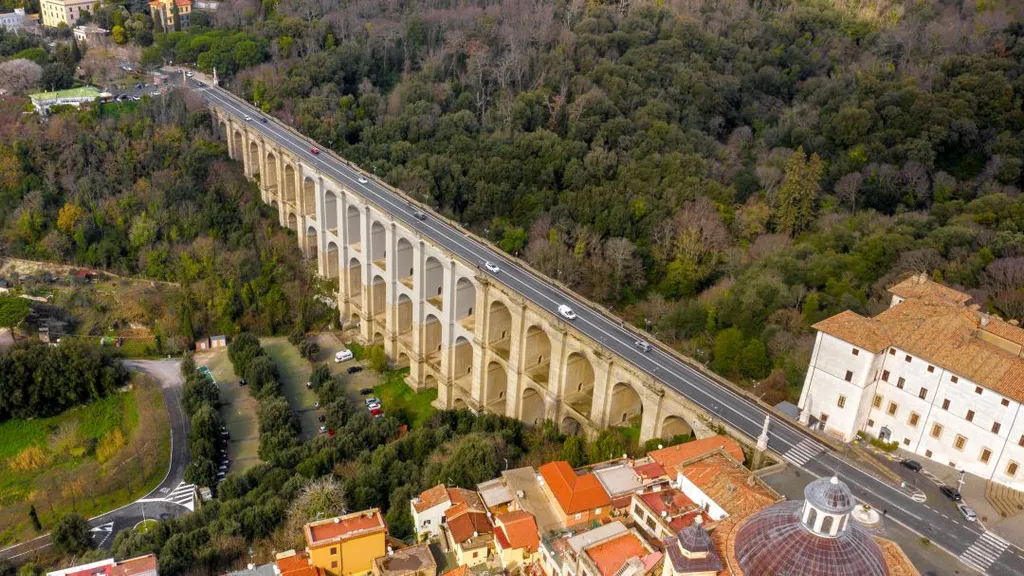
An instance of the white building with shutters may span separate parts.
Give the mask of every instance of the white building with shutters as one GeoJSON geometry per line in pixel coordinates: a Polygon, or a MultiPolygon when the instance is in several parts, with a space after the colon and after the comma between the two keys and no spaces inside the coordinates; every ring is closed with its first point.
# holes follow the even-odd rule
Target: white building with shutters
{"type": "Polygon", "coordinates": [[[1024,334],[1018,324],[981,312],[977,305],[969,305],[970,296],[917,275],[890,288],[890,308],[871,318],[847,310],[814,325],[818,332],[800,400],[801,421],[843,441],[851,441],[859,432],[898,443],[902,449],[1024,491],[1024,334]]]}

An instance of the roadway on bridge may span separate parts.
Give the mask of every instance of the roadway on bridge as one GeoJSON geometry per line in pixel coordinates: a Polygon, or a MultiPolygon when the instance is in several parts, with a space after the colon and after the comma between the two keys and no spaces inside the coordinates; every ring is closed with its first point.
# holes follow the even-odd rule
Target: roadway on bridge
{"type": "MultiPolygon", "coordinates": [[[[413,215],[414,207],[403,197],[376,182],[372,176],[335,157],[328,150],[316,156],[309,150],[317,144],[271,119],[265,123],[256,120],[264,115],[260,111],[224,90],[190,80],[189,87],[209,102],[245,123],[246,115],[254,119],[248,123],[249,129],[277,143],[303,162],[354,191],[404,224],[474,267],[486,261],[497,263],[502,269],[494,278],[558,318],[557,307],[561,304],[569,304],[579,316],[571,323],[581,332],[649,375],[678,392],[733,428],[755,439],[760,435],[766,413],[760,406],[657,347],[645,354],[634,345],[640,336],[592,306],[566,293],[547,279],[530,271],[505,255],[468,236],[445,220],[432,215],[422,222],[413,215]]],[[[1024,551],[959,518],[949,518],[923,503],[917,503],[897,488],[853,466],[830,448],[799,427],[773,417],[769,429],[769,448],[791,463],[819,476],[835,474],[846,481],[859,499],[887,512],[889,518],[897,520],[958,557],[971,567],[993,575],[1024,575],[1024,551]]]]}

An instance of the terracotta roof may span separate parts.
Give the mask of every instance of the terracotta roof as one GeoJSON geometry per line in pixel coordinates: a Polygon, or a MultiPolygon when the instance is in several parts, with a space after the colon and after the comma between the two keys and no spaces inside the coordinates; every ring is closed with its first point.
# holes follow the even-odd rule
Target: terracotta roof
{"type": "Polygon", "coordinates": [[[539,470],[565,515],[574,514],[610,505],[611,501],[609,496],[594,474],[590,473],[579,475],[574,471],[566,461],[555,461],[540,466],[539,470]]]}
{"type": "Polygon", "coordinates": [[[1019,343],[1024,341],[1024,330],[961,304],[935,298],[908,299],[891,307],[872,318],[859,317],[851,312],[844,312],[817,324],[815,328],[843,340],[879,353],[890,345],[1015,400],[1024,401],[1024,360],[1020,356],[1019,343]],[[874,346],[868,348],[865,336],[869,332],[885,339],[870,343],[874,346]],[[1002,347],[982,338],[995,339],[1006,341],[1002,347]]]}
{"type": "Polygon", "coordinates": [[[455,542],[462,543],[474,537],[474,531],[478,534],[489,534],[494,531],[485,512],[472,509],[463,501],[445,511],[447,527],[455,542]]]}
{"type": "Polygon", "coordinates": [[[323,520],[305,525],[304,532],[309,546],[317,546],[329,541],[339,541],[388,530],[383,517],[379,509],[376,508],[331,519],[323,520]]]}
{"type": "Polygon", "coordinates": [[[659,463],[657,461],[633,467],[634,472],[641,480],[645,480],[659,478],[667,475],[665,468],[659,463]]]}
{"type": "MultiPolygon", "coordinates": [[[[677,532],[694,523],[694,518],[701,515],[700,511],[695,503],[680,490],[672,488],[655,491],[650,491],[634,496],[639,499],[665,523],[673,532],[677,532]]],[[[702,521],[709,522],[709,518],[703,516],[702,521]]]]}
{"type": "Polygon", "coordinates": [[[111,570],[111,576],[133,576],[143,574],[156,574],[158,569],[158,562],[155,554],[147,554],[147,555],[136,557],[118,562],[117,561],[111,570]]]}
{"type": "Polygon", "coordinates": [[[698,457],[712,452],[720,448],[741,463],[745,458],[742,448],[735,440],[723,435],[717,435],[706,438],[689,442],[650,452],[648,455],[667,470],[674,470],[681,464],[698,457]]]}
{"type": "Polygon", "coordinates": [[[911,276],[889,288],[888,292],[905,299],[936,299],[958,304],[963,304],[971,300],[971,296],[939,283],[930,280],[925,273],[911,276]]]}
{"type": "Polygon", "coordinates": [[[602,576],[612,576],[631,558],[640,558],[646,556],[649,552],[640,539],[632,532],[629,532],[586,549],[586,553],[596,565],[602,576]]]}
{"type": "Polygon", "coordinates": [[[325,572],[321,569],[311,565],[309,559],[308,554],[304,552],[297,553],[293,550],[278,555],[275,562],[281,576],[324,576],[325,572]]]}
{"type": "Polygon", "coordinates": [[[421,513],[443,503],[450,502],[449,492],[443,483],[424,491],[419,495],[418,500],[413,500],[413,506],[416,511],[421,513]]]}
{"type": "Polygon", "coordinates": [[[465,565],[461,565],[457,567],[442,574],[442,576],[467,576],[468,572],[468,567],[465,565]]]}
{"type": "Polygon", "coordinates": [[[496,517],[497,522],[500,526],[501,535],[508,547],[515,549],[524,549],[530,552],[535,552],[538,548],[540,540],[538,527],[532,514],[522,510],[505,513],[496,517]]]}
{"type": "Polygon", "coordinates": [[[899,545],[892,541],[875,536],[874,540],[878,543],[881,548],[886,565],[889,571],[889,576],[920,576],[919,572],[914,566],[899,545]]]}
{"type": "Polygon", "coordinates": [[[482,500],[477,492],[472,490],[457,487],[447,489],[449,498],[453,506],[462,503],[466,503],[470,509],[484,511],[486,510],[482,500]]]}

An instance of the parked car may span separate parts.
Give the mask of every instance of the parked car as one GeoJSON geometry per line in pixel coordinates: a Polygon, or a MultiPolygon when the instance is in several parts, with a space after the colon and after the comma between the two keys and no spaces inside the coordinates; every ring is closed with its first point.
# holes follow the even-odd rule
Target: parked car
{"type": "Polygon", "coordinates": [[[646,353],[650,351],[651,345],[647,342],[643,340],[638,340],[635,342],[635,346],[642,351],[646,353]]]}
{"type": "Polygon", "coordinates": [[[319,428],[319,432],[322,434],[326,434],[328,431],[326,426],[320,426],[319,428]]]}
{"type": "Polygon", "coordinates": [[[354,374],[360,372],[364,369],[362,366],[352,366],[347,369],[347,373],[350,374],[354,374]]]}
{"type": "Polygon", "coordinates": [[[378,408],[377,409],[373,409],[369,412],[376,418],[384,417],[384,413],[382,409],[378,408]]]}
{"type": "Polygon", "coordinates": [[[318,148],[314,147],[310,149],[310,152],[315,155],[319,155],[320,154],[320,150],[318,148]]]}
{"type": "Polygon", "coordinates": [[[361,396],[362,395],[368,395],[373,393],[373,392],[372,388],[364,388],[359,391],[361,396]]]}
{"type": "Polygon", "coordinates": [[[919,472],[922,470],[922,466],[918,461],[907,459],[901,460],[901,465],[910,470],[915,472],[919,472]]]}
{"type": "Polygon", "coordinates": [[[567,305],[563,304],[558,306],[558,313],[563,317],[568,320],[574,320],[577,316],[573,309],[567,305]]]}
{"type": "Polygon", "coordinates": [[[320,405],[318,401],[316,402],[314,402],[313,408],[315,409],[319,409],[320,407],[320,405]]]}
{"type": "Polygon", "coordinates": [[[961,503],[956,506],[958,510],[963,516],[966,521],[970,522],[974,522],[977,520],[977,516],[974,510],[965,504],[961,503]]]}
{"type": "Polygon", "coordinates": [[[951,487],[947,486],[940,487],[940,492],[949,499],[955,502],[962,502],[962,497],[959,491],[951,487]]]}
{"type": "Polygon", "coordinates": [[[239,380],[239,386],[246,386],[247,384],[247,382],[244,378],[239,380]]]}
{"type": "Polygon", "coordinates": [[[187,73],[186,71],[186,76],[190,78],[193,77],[194,77],[194,72],[190,71],[188,71],[187,73]]]}
{"type": "Polygon", "coordinates": [[[317,418],[320,423],[324,423],[326,420],[326,415],[321,415],[317,418]]]}
{"type": "Polygon", "coordinates": [[[367,398],[364,400],[366,405],[368,406],[373,403],[380,403],[379,399],[375,397],[369,397],[371,398],[367,398]]]}
{"type": "Polygon", "coordinates": [[[354,358],[354,355],[352,351],[346,348],[336,353],[334,360],[337,364],[338,363],[350,360],[354,358]]]}
{"type": "Polygon", "coordinates": [[[312,388],[312,384],[311,381],[307,381],[306,385],[307,389],[311,389],[312,388]]]}
{"type": "Polygon", "coordinates": [[[367,405],[368,409],[372,412],[373,410],[377,410],[382,408],[381,404],[379,402],[375,402],[367,405]]]}
{"type": "Polygon", "coordinates": [[[486,270],[493,274],[497,274],[500,273],[500,267],[497,265],[489,261],[485,261],[484,266],[486,270]]]}

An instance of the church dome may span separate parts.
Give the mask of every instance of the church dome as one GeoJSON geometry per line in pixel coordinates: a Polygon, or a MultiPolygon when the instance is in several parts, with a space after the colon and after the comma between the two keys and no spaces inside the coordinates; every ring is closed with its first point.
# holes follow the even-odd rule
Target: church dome
{"type": "Polygon", "coordinates": [[[850,522],[849,515],[854,506],[853,496],[846,484],[833,477],[816,480],[805,488],[806,501],[782,502],[753,515],[738,529],[735,539],[735,558],[744,574],[783,576],[888,576],[889,572],[880,546],[854,522],[850,522]]]}

